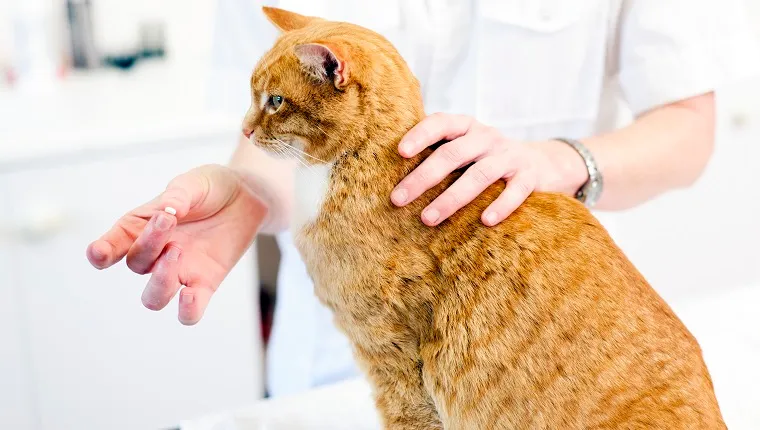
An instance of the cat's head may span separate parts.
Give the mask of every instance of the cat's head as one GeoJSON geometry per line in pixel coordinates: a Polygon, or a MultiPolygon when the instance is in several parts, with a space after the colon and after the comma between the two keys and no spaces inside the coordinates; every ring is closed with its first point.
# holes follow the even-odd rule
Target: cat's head
{"type": "Polygon", "coordinates": [[[412,126],[415,119],[423,113],[419,84],[400,55],[388,40],[376,33],[360,26],[301,15],[280,9],[264,7],[263,12],[282,33],[273,46],[260,60],[251,77],[251,104],[243,122],[243,132],[254,143],[271,153],[293,158],[302,151],[301,159],[309,163],[333,162],[342,155],[355,149],[350,146],[383,132],[385,128],[412,126]]]}

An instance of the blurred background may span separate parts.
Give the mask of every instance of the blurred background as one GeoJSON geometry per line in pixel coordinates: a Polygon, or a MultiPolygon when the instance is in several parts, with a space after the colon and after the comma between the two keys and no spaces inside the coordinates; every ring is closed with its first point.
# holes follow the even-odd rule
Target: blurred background
{"type": "MultiPolygon", "coordinates": [[[[263,396],[263,351],[276,291],[278,251],[271,238],[262,237],[226,280],[198,327],[182,327],[176,320],[176,301],[164,313],[144,310],[139,299],[145,280],[121,266],[102,273],[90,268],[83,250],[126,211],[163,190],[170,178],[200,164],[227,162],[236,143],[241,115],[223,114],[208,107],[215,0],[1,0],[0,5],[0,429],[33,430],[159,429],[175,426],[180,420],[250,404],[263,396]]],[[[615,239],[663,297],[671,304],[703,346],[729,428],[760,428],[760,251],[760,78],[718,91],[719,114],[718,145],[707,172],[695,187],[614,216],[618,228],[615,239]]],[[[753,24],[760,42],[760,0],[749,0],[753,24]]]]}

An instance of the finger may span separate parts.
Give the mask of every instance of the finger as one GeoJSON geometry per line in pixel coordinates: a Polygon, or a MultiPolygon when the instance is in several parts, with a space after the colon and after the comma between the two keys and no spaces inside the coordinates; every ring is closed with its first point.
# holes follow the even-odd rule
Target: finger
{"type": "Polygon", "coordinates": [[[516,168],[516,162],[510,163],[508,153],[504,155],[487,157],[468,168],[460,178],[425,208],[422,213],[422,219],[425,224],[431,226],[438,225],[450,216],[473,200],[489,186],[501,178],[512,176],[516,168]]]}
{"type": "Polygon", "coordinates": [[[491,146],[492,140],[476,133],[471,133],[447,143],[438,148],[398,184],[391,194],[391,201],[398,206],[402,206],[414,200],[431,188],[438,184],[453,171],[483,156],[491,146]]]}
{"type": "Polygon", "coordinates": [[[87,249],[87,258],[93,266],[99,269],[104,269],[109,267],[121,260],[126,254],[144,228],[147,223],[146,219],[135,215],[130,214],[123,217],[107,232],[99,239],[91,243],[87,249]]]}
{"type": "Polygon", "coordinates": [[[466,116],[437,113],[428,116],[406,133],[399,144],[399,153],[403,156],[408,158],[417,155],[424,149],[442,140],[452,140],[467,134],[470,129],[475,122],[473,118],[466,116]]]}
{"type": "Polygon", "coordinates": [[[185,325],[193,325],[199,323],[215,290],[207,286],[187,286],[180,293],[178,320],[185,325]]]}
{"type": "Polygon", "coordinates": [[[86,251],[86,255],[88,260],[92,266],[98,269],[104,269],[111,266],[113,264],[111,256],[113,253],[113,249],[109,243],[103,240],[98,240],[89,244],[86,251]]]}
{"type": "Polygon", "coordinates": [[[523,170],[516,173],[508,182],[507,186],[500,196],[483,212],[482,218],[482,222],[488,226],[493,226],[501,222],[511,214],[525,201],[535,188],[536,180],[535,174],[530,171],[523,170]]]}
{"type": "Polygon", "coordinates": [[[220,271],[210,270],[198,271],[197,268],[190,265],[184,265],[185,270],[180,272],[180,281],[185,287],[180,292],[178,316],[179,321],[185,325],[193,325],[199,322],[203,316],[211,298],[221,282],[224,278],[224,274],[220,271]]]}
{"type": "Polygon", "coordinates": [[[153,269],[151,277],[142,295],[142,303],[146,308],[157,311],[162,309],[167,305],[180,289],[181,285],[179,278],[179,261],[181,254],[181,249],[175,244],[171,242],[166,248],[157,261],[153,269]]]}
{"type": "Polygon", "coordinates": [[[153,216],[130,248],[127,254],[127,266],[136,273],[141,274],[145,274],[150,272],[154,264],[161,254],[171,237],[173,230],[177,223],[176,217],[166,212],[160,211],[153,216]]]}

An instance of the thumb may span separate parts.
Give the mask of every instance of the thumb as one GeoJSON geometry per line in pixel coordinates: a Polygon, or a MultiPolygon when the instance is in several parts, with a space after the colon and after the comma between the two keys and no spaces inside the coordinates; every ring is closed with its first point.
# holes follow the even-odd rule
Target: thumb
{"type": "Polygon", "coordinates": [[[210,188],[208,179],[201,171],[193,170],[177,177],[171,181],[164,192],[156,199],[154,210],[165,210],[169,212],[176,212],[176,216],[178,220],[184,220],[204,200],[210,188]]]}

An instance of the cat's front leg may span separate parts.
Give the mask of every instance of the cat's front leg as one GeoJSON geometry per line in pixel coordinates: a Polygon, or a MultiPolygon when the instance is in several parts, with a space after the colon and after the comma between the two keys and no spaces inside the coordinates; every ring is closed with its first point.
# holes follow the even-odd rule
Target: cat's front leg
{"type": "Polygon", "coordinates": [[[386,342],[379,348],[356,347],[357,356],[374,388],[376,405],[379,412],[385,429],[390,430],[443,430],[442,425],[432,400],[424,387],[421,374],[421,362],[415,349],[411,344],[405,347],[403,343],[386,338],[386,342]]]}

